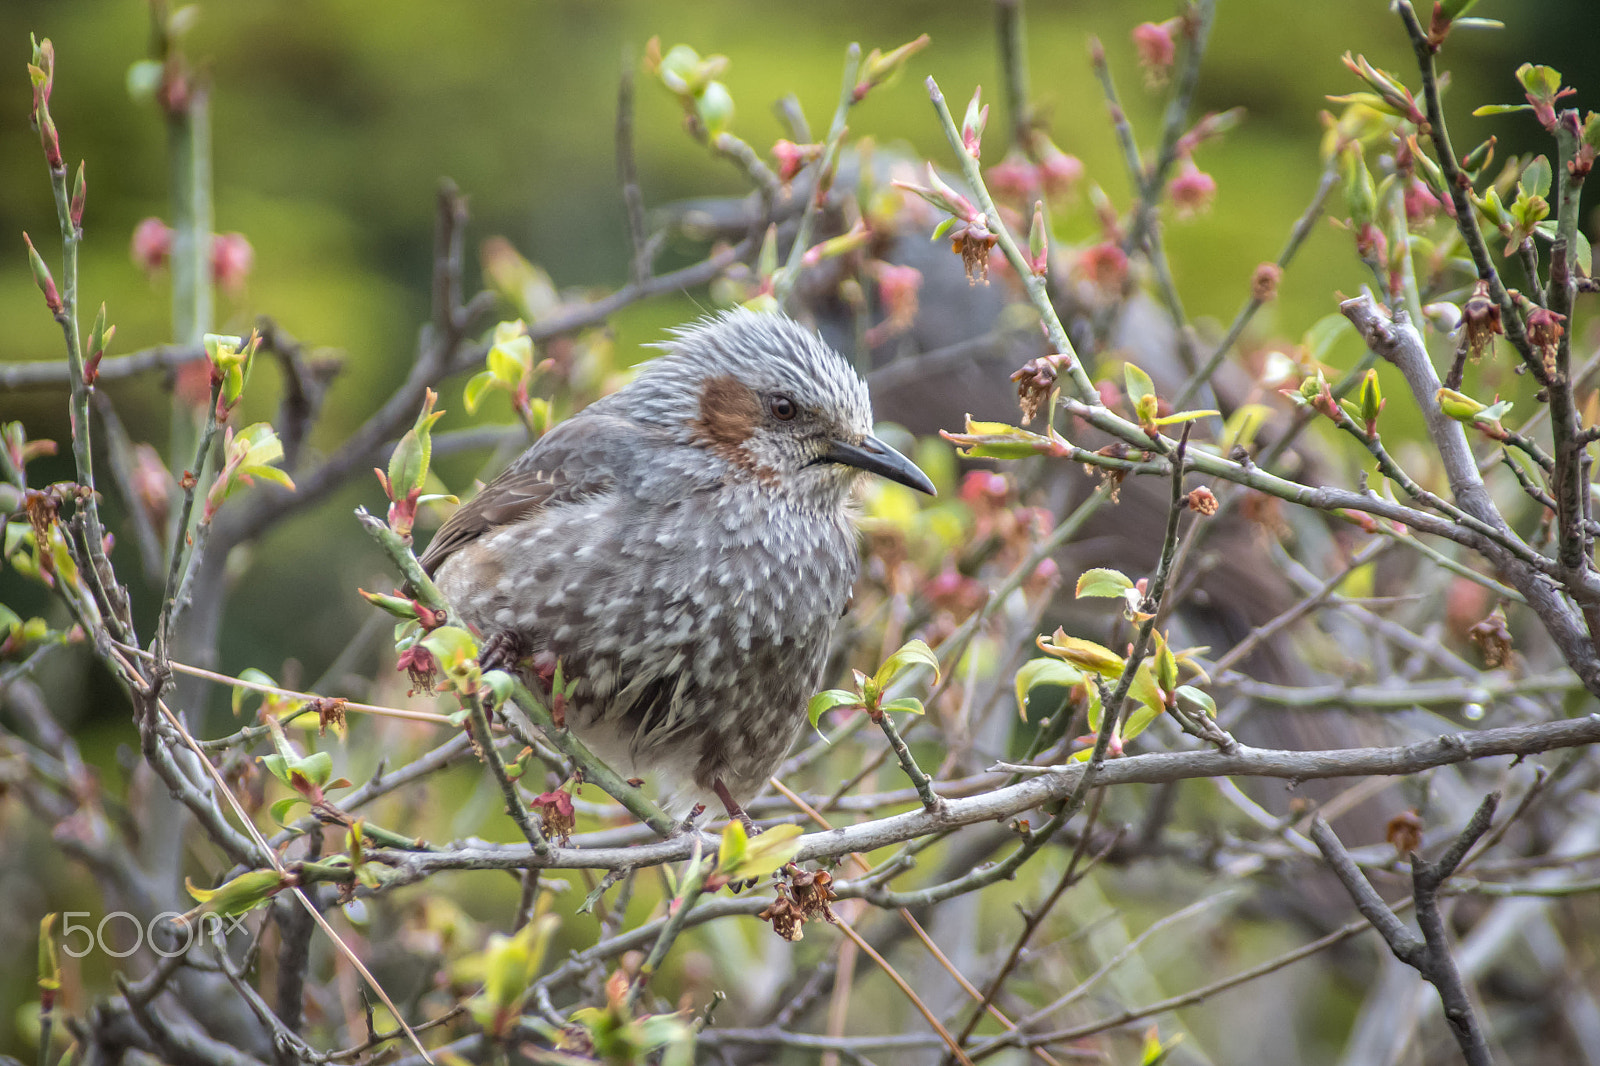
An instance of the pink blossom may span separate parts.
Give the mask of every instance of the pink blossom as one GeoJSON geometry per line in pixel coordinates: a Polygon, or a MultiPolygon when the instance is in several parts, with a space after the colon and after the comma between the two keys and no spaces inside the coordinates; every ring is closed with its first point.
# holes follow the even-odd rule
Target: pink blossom
{"type": "Polygon", "coordinates": [[[1174,32],[1180,25],[1179,20],[1174,19],[1159,23],[1146,22],[1136,26],[1132,32],[1132,39],[1138,53],[1139,61],[1145,70],[1147,79],[1151,84],[1160,84],[1165,81],[1175,60],[1176,48],[1174,32]]]}
{"type": "Polygon", "coordinates": [[[148,217],[141,221],[134,230],[130,248],[130,253],[134,263],[149,275],[166,266],[171,253],[173,232],[160,218],[148,217]]]}
{"type": "Polygon", "coordinates": [[[215,282],[230,292],[239,292],[253,265],[253,249],[248,241],[241,233],[214,234],[211,247],[211,267],[215,282]]]}
{"type": "Polygon", "coordinates": [[[1101,289],[1110,292],[1119,290],[1127,275],[1128,258],[1119,245],[1111,240],[1089,247],[1080,254],[1077,263],[1077,270],[1081,275],[1101,289]]]}
{"type": "Polygon", "coordinates": [[[1041,168],[1035,166],[1018,149],[1013,149],[1004,159],[987,170],[987,186],[996,197],[1021,201],[1027,199],[1039,187],[1041,179],[1041,168]]]}
{"type": "Polygon", "coordinates": [[[1216,182],[1212,176],[1198,169],[1192,160],[1185,160],[1178,175],[1169,183],[1168,192],[1181,217],[1191,217],[1204,211],[1208,208],[1216,193],[1216,182]]]}
{"type": "Polygon", "coordinates": [[[1041,154],[1039,169],[1046,192],[1050,195],[1054,196],[1070,192],[1082,177],[1084,170],[1083,163],[1077,157],[1064,152],[1048,140],[1041,154]]]}
{"type": "Polygon", "coordinates": [[[1405,189],[1404,204],[1408,222],[1415,224],[1426,223],[1435,217],[1442,207],[1440,201],[1422,180],[1414,180],[1405,189]]]}

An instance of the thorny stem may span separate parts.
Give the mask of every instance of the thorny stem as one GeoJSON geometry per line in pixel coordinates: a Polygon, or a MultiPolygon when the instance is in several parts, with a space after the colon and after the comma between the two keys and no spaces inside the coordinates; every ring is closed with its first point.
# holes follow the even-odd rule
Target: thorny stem
{"type": "Polygon", "coordinates": [[[84,380],[84,352],[78,319],[79,255],[83,235],[81,226],[73,222],[67,166],[63,164],[48,166],[62,244],[62,273],[61,308],[53,314],[61,327],[67,351],[71,406],[71,441],[78,483],[90,491],[76,503],[84,515],[87,546],[86,565],[82,567],[84,580],[98,604],[108,626],[116,637],[124,635],[124,621],[104,582],[112,572],[105,551],[105,532],[100,518],[92,454],[90,398],[93,387],[84,380]]]}
{"type": "MultiPolygon", "coordinates": [[[[1555,467],[1551,490],[1557,501],[1558,558],[1568,570],[1579,571],[1589,568],[1589,538],[1582,522],[1589,516],[1589,457],[1582,435],[1579,415],[1573,395],[1570,346],[1573,305],[1576,293],[1574,270],[1578,217],[1583,175],[1568,172],[1580,140],[1577,112],[1568,110],[1558,114],[1556,133],[1559,149],[1555,172],[1558,191],[1556,232],[1550,256],[1549,310],[1568,325],[1557,342],[1554,375],[1548,392],[1555,467]]],[[[1600,632],[1591,632],[1591,637],[1600,643],[1600,632]]]]}

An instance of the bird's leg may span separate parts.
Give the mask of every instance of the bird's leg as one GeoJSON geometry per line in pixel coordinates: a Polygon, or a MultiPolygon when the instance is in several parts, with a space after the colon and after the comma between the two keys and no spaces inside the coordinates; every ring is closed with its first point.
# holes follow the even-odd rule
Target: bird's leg
{"type": "Polygon", "coordinates": [[[742,824],[748,836],[754,836],[760,832],[744,809],[732,797],[722,780],[718,778],[713,783],[712,788],[722,803],[729,818],[736,819],[742,824]]]}
{"type": "MultiPolygon", "coordinates": [[[[753,837],[761,831],[753,822],[747,813],[732,797],[722,780],[718,778],[713,783],[712,788],[722,803],[730,819],[737,819],[743,826],[748,837],[753,837]]],[[[746,880],[734,881],[728,884],[730,892],[737,894],[748,888],[752,888],[759,882],[760,878],[751,878],[746,880]]]]}
{"type": "Polygon", "coordinates": [[[501,629],[491,634],[484,640],[479,657],[480,666],[484,671],[501,670],[514,674],[518,672],[518,664],[528,653],[524,640],[520,632],[510,629],[501,629]]]}

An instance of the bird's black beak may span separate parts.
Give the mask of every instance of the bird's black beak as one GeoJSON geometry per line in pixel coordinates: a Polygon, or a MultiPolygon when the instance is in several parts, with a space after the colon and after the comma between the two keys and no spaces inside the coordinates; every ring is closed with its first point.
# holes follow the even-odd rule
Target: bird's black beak
{"type": "Polygon", "coordinates": [[[881,475],[890,480],[930,495],[937,495],[935,487],[926,474],[909,459],[876,437],[868,435],[858,444],[837,440],[830,441],[828,447],[821,460],[850,466],[881,475]]]}

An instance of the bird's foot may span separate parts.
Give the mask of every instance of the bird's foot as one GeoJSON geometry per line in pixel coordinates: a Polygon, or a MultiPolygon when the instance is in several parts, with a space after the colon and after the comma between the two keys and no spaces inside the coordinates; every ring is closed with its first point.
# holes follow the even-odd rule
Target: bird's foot
{"type": "MultiPolygon", "coordinates": [[[[730,819],[737,819],[745,830],[748,837],[753,837],[761,832],[739,803],[735,801],[720,778],[713,782],[713,790],[721,801],[730,819]]],[[[760,878],[751,878],[746,880],[732,881],[728,884],[730,892],[737,894],[748,888],[754,888],[759,882],[760,878]]]]}
{"type": "Polygon", "coordinates": [[[514,630],[496,630],[485,639],[480,650],[479,661],[483,671],[500,670],[515,674],[518,670],[519,663],[529,653],[521,634],[514,630]]]}

